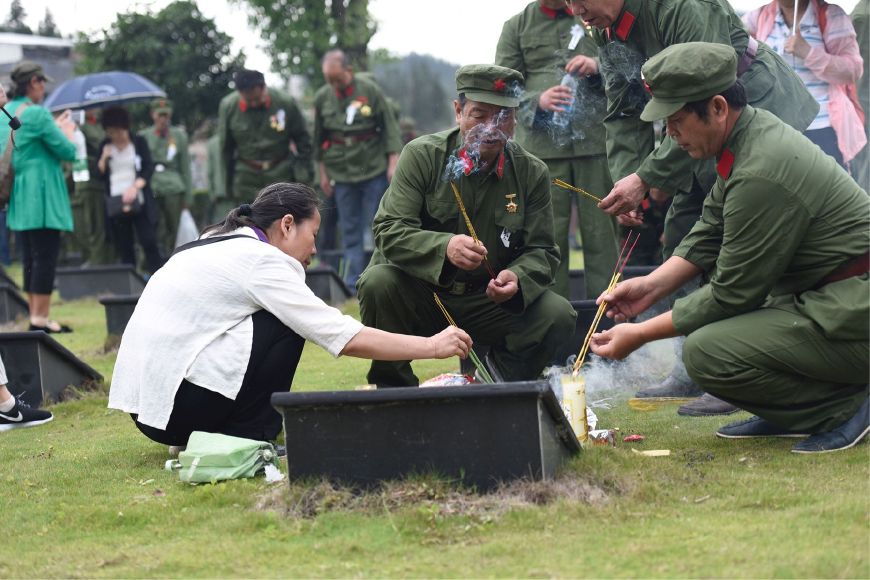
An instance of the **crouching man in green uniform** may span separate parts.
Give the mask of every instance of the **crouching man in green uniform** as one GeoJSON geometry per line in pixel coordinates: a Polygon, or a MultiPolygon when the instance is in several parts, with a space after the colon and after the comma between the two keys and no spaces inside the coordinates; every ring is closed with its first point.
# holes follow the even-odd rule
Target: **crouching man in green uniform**
{"type": "Polygon", "coordinates": [[[632,317],[700,273],[710,281],[692,294],[675,302],[673,310],[640,324],[620,324],[593,337],[592,351],[602,356],[620,359],[648,341],[687,334],[683,357],[689,374],[704,390],[757,416],[722,427],[716,434],[728,438],[812,436],[795,444],[794,453],[820,453],[852,447],[870,431],[867,379],[870,326],[870,282],[868,278],[870,207],[868,196],[833,159],[771,113],[746,105],[746,93],[736,80],[737,60],[734,48],[718,44],[688,43],[669,47],[643,65],[643,73],[653,98],[641,114],[645,121],[667,118],[668,134],[695,159],[716,158],[717,181],[704,203],[702,216],[665,264],[648,276],[623,282],[611,293],[598,298],[610,304],[608,314],[619,321],[632,317]]]}
{"type": "MultiPolygon", "coordinates": [[[[550,290],[560,257],[553,235],[553,219],[547,167],[511,140],[523,75],[512,69],[491,65],[468,65],[456,71],[458,100],[454,101],[457,128],[419,138],[405,146],[392,181],[383,198],[374,221],[375,254],[357,285],[363,323],[382,329],[421,335],[446,325],[432,295],[436,292],[457,324],[468,331],[476,343],[492,347],[486,363],[496,380],[528,380],[536,378],[574,331],[575,312],[568,301],[550,290]],[[473,239],[452,189],[456,187],[480,245],[473,239]]],[[[408,362],[373,361],[367,380],[379,386],[411,386],[419,384],[408,362]]]]}

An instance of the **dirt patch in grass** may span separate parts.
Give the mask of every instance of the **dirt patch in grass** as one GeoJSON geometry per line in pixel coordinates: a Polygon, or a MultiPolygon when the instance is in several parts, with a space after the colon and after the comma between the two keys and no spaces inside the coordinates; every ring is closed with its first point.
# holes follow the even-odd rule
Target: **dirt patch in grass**
{"type": "Polygon", "coordinates": [[[486,521],[496,518],[512,510],[563,502],[594,506],[606,504],[612,496],[627,492],[631,486],[624,482],[607,481],[598,482],[572,472],[567,472],[554,479],[539,481],[520,480],[503,484],[490,493],[481,493],[448,480],[431,477],[414,478],[393,482],[386,482],[374,489],[362,491],[325,481],[291,483],[289,487],[285,484],[276,485],[260,496],[256,503],[256,510],[275,511],[291,519],[312,519],[329,512],[352,512],[377,514],[392,513],[407,509],[422,510],[435,516],[464,516],[486,521]]]}

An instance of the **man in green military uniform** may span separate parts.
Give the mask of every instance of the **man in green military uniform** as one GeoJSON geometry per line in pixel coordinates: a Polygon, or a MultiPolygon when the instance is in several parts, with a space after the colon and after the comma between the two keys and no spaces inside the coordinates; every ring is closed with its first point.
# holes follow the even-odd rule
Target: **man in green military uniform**
{"type": "Polygon", "coordinates": [[[163,256],[169,256],[174,251],[181,211],[192,204],[192,190],[191,163],[188,148],[188,137],[184,128],[179,126],[171,126],[172,102],[166,99],[157,99],[152,101],[150,109],[154,126],[142,130],[138,133],[146,140],[154,162],[154,172],[151,182],[159,213],[157,237],[163,256]]]}
{"type": "Polygon", "coordinates": [[[103,265],[117,262],[117,256],[114,247],[107,239],[107,231],[105,203],[105,186],[97,169],[97,163],[99,155],[99,146],[106,136],[95,111],[89,109],[85,114],[85,121],[79,128],[85,137],[88,161],[89,181],[75,182],[74,192],[70,200],[73,213],[74,230],[71,234],[73,242],[82,252],[82,260],[89,265],[103,265]]]}
{"type": "MultiPolygon", "coordinates": [[[[433,292],[437,292],[451,316],[476,342],[492,347],[486,361],[495,379],[534,380],[573,333],[575,314],[568,301],[549,289],[560,257],[553,236],[552,207],[546,166],[511,140],[523,77],[518,71],[493,65],[468,65],[456,71],[458,99],[454,103],[458,128],[418,138],[405,146],[392,183],[383,198],[374,223],[376,251],[358,284],[362,322],[377,328],[420,335],[445,325],[445,319],[434,303],[433,292]]],[[[412,386],[418,383],[408,362],[373,361],[368,381],[381,386],[412,386]]]]}
{"type": "Polygon", "coordinates": [[[870,198],[831,157],[771,113],[747,105],[747,93],[737,80],[737,56],[730,47],[711,43],[686,43],[667,48],[644,64],[643,73],[652,95],[641,116],[646,122],[666,118],[668,134],[694,159],[715,158],[718,179],[704,204],[703,215],[665,264],[648,276],[625,281],[601,298],[609,303],[609,315],[620,321],[632,317],[700,273],[709,278],[709,283],[676,303],[673,310],[639,324],[620,324],[593,337],[592,351],[604,357],[621,358],[648,341],[678,335],[688,335],[683,356],[689,373],[703,389],[758,416],[723,427],[717,435],[727,438],[813,435],[793,447],[796,453],[817,453],[849,448],[870,432],[867,379],[870,326],[870,242],[870,198]]]}
{"type": "MultiPolygon", "coordinates": [[[[656,148],[652,126],[638,117],[648,97],[640,72],[641,64],[670,45],[694,41],[713,42],[731,46],[739,56],[738,74],[745,85],[750,105],[770,111],[799,131],[805,130],[818,111],[818,104],[788,65],[769,47],[752,39],[726,0],[663,0],[655,2],[640,0],[570,0],[573,12],[593,26],[593,36],[599,45],[600,66],[608,99],[608,113],[605,119],[608,161],[615,185],[599,206],[607,212],[619,216],[625,225],[637,224],[634,213],[648,189],[654,188],[661,194],[674,196],[665,224],[664,253],[667,259],[698,219],[704,198],[715,180],[715,168],[710,160],[693,160],[668,137],[656,148]]],[[[637,396],[696,396],[701,392],[686,376],[679,364],[661,386],[639,392],[637,396]]],[[[702,415],[731,413],[737,409],[706,396],[680,409],[681,414],[702,415]]],[[[675,346],[679,357],[680,343],[675,346]]]]}
{"type": "Polygon", "coordinates": [[[870,0],[860,0],[851,14],[864,66],[863,76],[858,84],[858,95],[860,103],[865,115],[865,131],[868,137],[868,144],[852,161],[850,165],[852,174],[861,187],[866,190],[870,189],[870,0]]]}
{"type": "Polygon", "coordinates": [[[264,76],[258,71],[244,69],[235,73],[234,81],[237,91],[224,97],[219,106],[218,129],[223,167],[225,172],[225,196],[216,205],[215,209],[218,219],[242,203],[251,202],[259,190],[271,183],[293,181],[307,183],[311,182],[311,140],[302,115],[294,99],[281,91],[266,87],[264,76]]]}
{"type": "Polygon", "coordinates": [[[355,75],[343,51],[336,49],[325,53],[322,62],[322,70],[326,84],[317,91],[314,100],[314,131],[315,157],[318,162],[321,189],[328,198],[334,196],[347,266],[345,281],[350,288],[355,288],[356,282],[365,267],[364,238],[370,227],[381,198],[394,173],[402,146],[396,112],[370,75],[355,75]]]}
{"type": "MultiPolygon", "coordinates": [[[[517,70],[525,76],[525,92],[519,108],[516,141],[547,164],[551,179],[557,178],[599,195],[608,193],[612,186],[606,158],[604,128],[601,122],[606,111],[606,99],[598,72],[597,47],[584,26],[576,22],[563,0],[536,0],[504,24],[496,54],[495,64],[517,70]]],[[[586,295],[596,297],[608,286],[617,257],[617,227],[614,219],[595,207],[595,202],[584,198],[578,200],[579,225],[583,243],[586,295]]],[[[568,299],[569,245],[569,226],[573,193],[552,184],[555,239],[560,249],[561,261],[556,275],[554,290],[568,299]]]]}

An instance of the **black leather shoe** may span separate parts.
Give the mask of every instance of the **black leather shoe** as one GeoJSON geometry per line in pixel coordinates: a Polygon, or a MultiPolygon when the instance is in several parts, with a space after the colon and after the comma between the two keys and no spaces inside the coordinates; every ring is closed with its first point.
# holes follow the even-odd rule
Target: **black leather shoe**
{"type": "Polygon", "coordinates": [[[808,434],[791,431],[780,427],[768,421],[756,416],[754,416],[748,419],[731,423],[720,428],[716,433],[717,437],[732,439],[760,438],[771,437],[784,437],[788,438],[797,437],[807,437],[808,434]]]}
{"type": "Polygon", "coordinates": [[[677,414],[683,416],[693,416],[697,417],[704,416],[708,416],[729,415],[740,411],[740,408],[724,401],[708,393],[704,393],[701,397],[678,408],[677,414]]]}
{"type": "Polygon", "coordinates": [[[692,380],[681,380],[670,374],[664,381],[657,386],[648,388],[637,392],[635,396],[638,398],[683,398],[698,397],[704,393],[692,380]]]}
{"type": "Polygon", "coordinates": [[[860,442],[870,431],[870,398],[864,402],[855,415],[839,427],[829,432],[815,434],[805,440],[798,443],[792,448],[792,452],[804,454],[827,453],[851,448],[860,442]]]}

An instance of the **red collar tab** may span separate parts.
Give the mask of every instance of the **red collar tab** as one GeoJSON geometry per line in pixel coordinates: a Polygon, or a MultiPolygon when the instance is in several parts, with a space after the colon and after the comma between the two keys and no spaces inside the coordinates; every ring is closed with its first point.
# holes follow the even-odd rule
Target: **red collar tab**
{"type": "Polygon", "coordinates": [[[162,131],[158,129],[155,129],[155,135],[158,137],[165,139],[169,136],[169,132],[168,128],[162,131]]]}
{"type": "Polygon", "coordinates": [[[566,8],[556,10],[539,4],[539,8],[542,13],[550,19],[554,19],[562,17],[571,17],[574,15],[566,8]]]}
{"type": "MultiPolygon", "coordinates": [[[[239,105],[239,110],[242,112],[246,112],[250,108],[255,108],[249,106],[247,102],[244,98],[240,98],[239,105]]],[[[258,108],[267,109],[271,107],[272,102],[271,99],[271,95],[267,94],[265,98],[264,104],[260,107],[255,107],[258,108]]]]}
{"type": "Polygon", "coordinates": [[[353,96],[354,92],[354,85],[350,84],[342,90],[335,90],[336,97],[340,99],[345,98],[349,98],[353,96]]]}
{"type": "Polygon", "coordinates": [[[651,96],[652,94],[652,90],[648,83],[644,80],[643,83],[646,90],[651,96]]]}
{"type": "Polygon", "coordinates": [[[505,157],[505,153],[506,152],[502,151],[499,158],[496,168],[496,174],[499,179],[502,179],[504,171],[505,157]]]}
{"type": "Polygon", "coordinates": [[[616,25],[614,31],[617,37],[624,42],[628,37],[634,24],[636,18],[630,11],[624,11],[616,25]]]}
{"type": "Polygon", "coordinates": [[[470,175],[474,167],[474,162],[468,154],[467,149],[464,147],[459,150],[459,158],[463,164],[463,174],[466,176],[470,175]]]}
{"type": "Polygon", "coordinates": [[[723,179],[727,179],[730,175],[732,170],[735,159],[733,152],[729,149],[726,148],[722,153],[716,167],[718,173],[723,179]]]}

